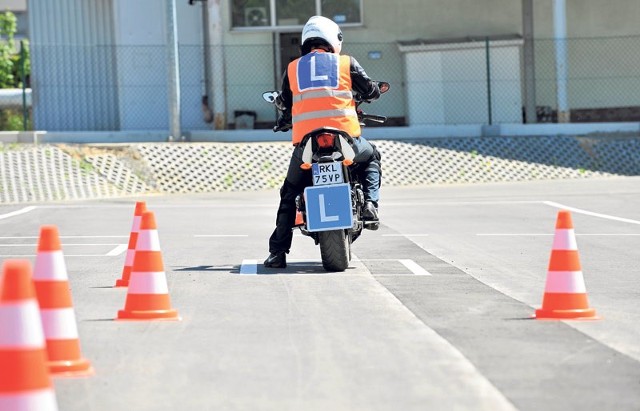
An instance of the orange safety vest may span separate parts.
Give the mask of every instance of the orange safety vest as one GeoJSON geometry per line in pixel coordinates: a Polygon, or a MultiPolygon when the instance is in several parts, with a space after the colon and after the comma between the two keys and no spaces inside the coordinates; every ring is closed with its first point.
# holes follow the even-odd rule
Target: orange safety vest
{"type": "Polygon", "coordinates": [[[319,52],[314,51],[291,62],[288,67],[288,75],[293,98],[292,109],[292,139],[293,145],[299,143],[305,135],[316,129],[324,127],[333,127],[344,131],[353,137],[359,137],[361,133],[360,127],[353,98],[349,56],[341,56],[333,53],[319,52]]]}

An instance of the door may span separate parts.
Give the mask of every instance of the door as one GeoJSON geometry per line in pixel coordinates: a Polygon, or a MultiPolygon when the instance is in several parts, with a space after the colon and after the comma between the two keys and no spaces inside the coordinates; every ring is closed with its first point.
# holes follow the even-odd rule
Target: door
{"type": "Polygon", "coordinates": [[[281,66],[280,73],[277,72],[278,84],[281,84],[282,75],[290,62],[300,57],[300,46],[301,34],[297,32],[295,33],[280,33],[280,62],[281,66]]]}

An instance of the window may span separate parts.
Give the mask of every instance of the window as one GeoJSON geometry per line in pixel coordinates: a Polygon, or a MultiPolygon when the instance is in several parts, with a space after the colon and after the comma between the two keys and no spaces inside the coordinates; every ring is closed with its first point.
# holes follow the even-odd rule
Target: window
{"type": "Polygon", "coordinates": [[[232,0],[231,14],[233,28],[246,30],[265,29],[272,30],[279,27],[302,27],[312,15],[322,15],[330,18],[340,25],[362,25],[362,0],[232,0]]]}
{"type": "Polygon", "coordinates": [[[361,0],[321,0],[322,15],[323,15],[334,20],[337,24],[352,23],[361,23],[361,0]]]}
{"type": "Polygon", "coordinates": [[[232,3],[232,27],[263,27],[271,25],[270,10],[270,0],[234,0],[232,3]]]}
{"type": "Polygon", "coordinates": [[[276,18],[277,16],[276,24],[279,26],[297,26],[304,25],[309,18],[310,17],[317,14],[315,0],[276,0],[276,18]]]}

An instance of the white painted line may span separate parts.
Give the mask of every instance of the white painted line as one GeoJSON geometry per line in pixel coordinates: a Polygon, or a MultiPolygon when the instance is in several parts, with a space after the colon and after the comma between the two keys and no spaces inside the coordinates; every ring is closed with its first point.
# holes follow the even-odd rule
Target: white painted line
{"type": "Polygon", "coordinates": [[[555,235],[553,233],[549,234],[528,233],[478,233],[477,236],[551,236],[555,235]]]}
{"type": "Polygon", "coordinates": [[[5,214],[0,215],[0,219],[4,219],[12,217],[26,213],[34,210],[37,208],[34,206],[29,206],[19,210],[5,214]]]}
{"type": "Polygon", "coordinates": [[[579,236],[640,236],[640,233],[607,233],[597,234],[599,233],[591,234],[585,234],[577,233],[574,235],[579,236]]]}
{"type": "MultiPolygon", "coordinates": [[[[18,258],[33,257],[37,257],[37,255],[31,254],[18,254],[14,255],[0,255],[0,258],[18,258]]],[[[93,255],[73,255],[65,254],[64,256],[65,258],[70,257],[105,257],[105,254],[93,255]]]]}
{"type": "MultiPolygon", "coordinates": [[[[108,244],[104,243],[94,244],[74,244],[62,243],[61,246],[115,246],[119,246],[122,244],[118,243],[108,244]]],[[[0,247],[23,247],[27,246],[32,247],[36,247],[39,245],[37,244],[0,244],[0,247]]]]}
{"type": "MultiPolygon", "coordinates": [[[[234,203],[236,202],[213,204],[154,204],[147,201],[147,207],[151,209],[207,209],[211,208],[224,209],[266,208],[276,210],[277,208],[277,200],[266,203],[234,203]]],[[[385,203],[385,206],[401,207],[412,206],[431,206],[470,205],[492,205],[525,204],[539,204],[543,201],[537,200],[530,200],[512,201],[504,200],[502,201],[459,201],[437,202],[395,202],[385,203]]],[[[77,205],[44,205],[38,205],[38,208],[51,209],[118,209],[123,208],[130,209],[133,205],[125,204],[99,204],[77,205]]],[[[274,199],[278,198],[276,193],[274,199]]]]}
{"type": "Polygon", "coordinates": [[[117,256],[121,254],[128,249],[128,244],[120,244],[112,250],[105,255],[108,256],[117,256]]]}
{"type": "Polygon", "coordinates": [[[129,235],[97,235],[93,236],[60,236],[61,239],[76,238],[80,239],[85,238],[129,238],[129,235]]]}
{"type": "MultiPolygon", "coordinates": [[[[513,233],[478,233],[477,236],[554,236],[554,234],[524,233],[517,234],[513,233]]],[[[584,234],[576,233],[575,236],[640,236],[640,233],[594,233],[584,234]]]]}
{"type": "MultiPolygon", "coordinates": [[[[212,204],[203,205],[205,204],[151,204],[147,201],[147,209],[198,209],[221,208],[230,208],[234,209],[243,208],[271,208],[275,211],[278,205],[276,197],[274,197],[274,202],[269,202],[268,204],[254,203],[250,204],[244,203],[212,204]]],[[[125,208],[129,209],[133,207],[133,205],[116,205],[94,204],[87,205],[39,205],[38,208],[55,209],[106,209],[114,209],[125,208]]]]}
{"type": "MultiPolygon", "coordinates": [[[[129,238],[129,236],[123,236],[125,235],[121,236],[59,236],[60,239],[81,238],[129,238]]],[[[10,237],[0,237],[0,239],[35,239],[40,238],[37,236],[14,236],[10,237]]]]}
{"type": "Polygon", "coordinates": [[[419,237],[428,236],[428,234],[382,234],[383,237],[419,237]]]}
{"type": "Polygon", "coordinates": [[[257,260],[252,260],[246,259],[242,261],[242,265],[241,265],[239,274],[246,274],[253,275],[257,274],[257,260]]]}
{"type": "Polygon", "coordinates": [[[195,235],[196,238],[219,238],[238,237],[247,237],[250,235],[243,234],[240,234],[236,235],[195,235]]]}
{"type": "Polygon", "coordinates": [[[417,206],[441,206],[464,205],[462,206],[471,205],[499,205],[522,204],[539,204],[542,202],[539,200],[534,200],[512,201],[504,200],[506,201],[477,201],[473,202],[469,201],[447,202],[417,202],[389,203],[385,202],[384,205],[385,207],[390,206],[398,207],[417,206]]]}
{"type": "Polygon", "coordinates": [[[577,213],[616,221],[640,225],[640,221],[613,216],[604,214],[597,213],[572,207],[549,201],[544,201],[543,203],[552,207],[568,210],[577,213]]]}
{"type": "Polygon", "coordinates": [[[431,276],[431,274],[422,267],[419,265],[414,261],[410,259],[399,259],[401,260],[397,260],[416,275],[426,275],[431,276]]]}

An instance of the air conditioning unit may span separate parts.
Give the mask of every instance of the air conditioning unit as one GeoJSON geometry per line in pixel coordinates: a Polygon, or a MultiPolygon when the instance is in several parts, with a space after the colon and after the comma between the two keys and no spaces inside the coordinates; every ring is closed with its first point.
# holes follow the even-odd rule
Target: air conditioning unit
{"type": "Polygon", "coordinates": [[[245,26],[255,27],[256,26],[265,26],[269,25],[267,11],[266,7],[246,7],[245,10],[245,26]]]}

